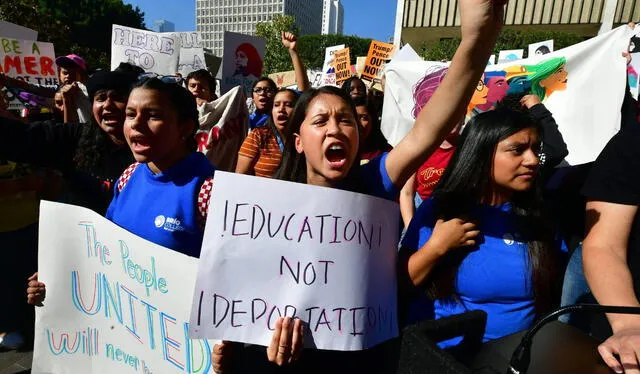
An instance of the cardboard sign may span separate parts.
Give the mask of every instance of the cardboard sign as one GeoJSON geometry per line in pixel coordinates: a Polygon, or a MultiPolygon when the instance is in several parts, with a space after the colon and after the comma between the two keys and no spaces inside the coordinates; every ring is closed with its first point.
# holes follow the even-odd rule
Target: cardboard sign
{"type": "Polygon", "coordinates": [[[352,76],[350,61],[350,56],[349,49],[348,47],[338,51],[334,55],[334,65],[336,77],[336,84],[339,86],[346,80],[352,76]]]}
{"type": "Polygon", "coordinates": [[[362,350],[397,336],[396,268],[398,205],[393,202],[361,194],[334,189],[230,173],[217,172],[206,226],[191,315],[190,336],[213,338],[263,345],[269,345],[276,319],[283,316],[294,316],[301,319],[305,327],[304,342],[307,347],[332,350],[362,350]]]}
{"type": "Polygon", "coordinates": [[[28,83],[44,86],[55,86],[58,84],[57,75],[57,67],[55,63],[55,55],[53,43],[40,42],[29,40],[23,40],[1,37],[0,42],[0,72],[8,76],[22,80],[28,83]]]}
{"type": "Polygon", "coordinates": [[[263,71],[264,57],[266,43],[266,39],[248,35],[230,32],[224,32],[224,53],[223,58],[221,92],[225,93],[235,86],[242,86],[245,93],[251,98],[251,87],[253,83],[259,79],[263,71]]]}
{"type": "Polygon", "coordinates": [[[297,85],[296,80],[295,71],[291,70],[293,71],[289,71],[274,73],[268,76],[275,82],[278,87],[285,88],[289,88],[297,85]]]}
{"type": "Polygon", "coordinates": [[[198,259],[187,256],[137,237],[90,210],[75,206],[43,201],[40,208],[39,257],[39,279],[46,284],[47,294],[44,306],[36,310],[36,325],[32,373],[212,373],[210,357],[213,342],[190,340],[187,336],[190,300],[193,290],[198,259]]]}
{"type": "Polygon", "coordinates": [[[178,70],[178,63],[180,56],[180,38],[173,33],[157,33],[114,24],[112,28],[111,69],[115,69],[122,62],[128,62],[142,68],[146,71],[164,75],[174,75],[178,70]]]}
{"type": "Polygon", "coordinates": [[[377,77],[379,78],[380,73],[383,67],[392,57],[394,49],[394,45],[373,40],[371,43],[361,78],[365,80],[372,81],[377,77]]]}
{"type": "Polygon", "coordinates": [[[336,80],[334,62],[334,53],[345,48],[344,44],[336,46],[328,47],[325,50],[325,58],[322,73],[321,82],[319,86],[329,85],[336,86],[336,80]]]}
{"type": "Polygon", "coordinates": [[[549,40],[541,42],[528,45],[528,57],[533,57],[537,55],[545,55],[550,53],[554,51],[554,40],[549,40]]]}

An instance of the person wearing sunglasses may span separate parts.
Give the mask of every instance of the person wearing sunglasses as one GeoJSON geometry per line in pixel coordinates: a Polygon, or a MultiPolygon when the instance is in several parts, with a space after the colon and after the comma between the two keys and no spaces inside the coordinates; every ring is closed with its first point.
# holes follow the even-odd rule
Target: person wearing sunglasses
{"type": "Polygon", "coordinates": [[[267,77],[262,77],[252,84],[252,101],[255,108],[249,117],[250,129],[254,129],[265,125],[271,113],[274,97],[277,90],[277,86],[273,80],[267,77]]]}

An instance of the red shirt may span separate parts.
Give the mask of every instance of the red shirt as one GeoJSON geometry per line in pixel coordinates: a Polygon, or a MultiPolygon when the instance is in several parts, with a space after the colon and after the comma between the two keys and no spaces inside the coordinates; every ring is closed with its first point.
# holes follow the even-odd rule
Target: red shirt
{"type": "Polygon", "coordinates": [[[418,170],[416,177],[415,188],[420,197],[424,200],[430,197],[441,177],[445,169],[448,165],[455,150],[455,146],[447,149],[438,148],[418,170]]]}

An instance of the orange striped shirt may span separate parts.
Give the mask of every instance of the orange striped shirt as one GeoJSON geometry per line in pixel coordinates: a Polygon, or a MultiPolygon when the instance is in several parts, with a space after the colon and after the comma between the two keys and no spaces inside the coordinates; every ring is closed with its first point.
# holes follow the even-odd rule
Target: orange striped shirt
{"type": "Polygon", "coordinates": [[[282,153],[277,142],[276,137],[269,126],[262,126],[251,131],[244,141],[239,152],[239,155],[251,158],[254,165],[253,169],[255,175],[269,178],[273,176],[278,168],[282,157],[282,153]]]}

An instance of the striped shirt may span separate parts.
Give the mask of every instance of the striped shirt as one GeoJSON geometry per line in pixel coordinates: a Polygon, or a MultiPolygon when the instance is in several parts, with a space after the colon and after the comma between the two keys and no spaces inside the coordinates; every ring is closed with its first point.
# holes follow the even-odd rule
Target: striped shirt
{"type": "Polygon", "coordinates": [[[243,143],[239,152],[239,156],[243,156],[253,159],[253,173],[257,176],[266,177],[270,178],[274,175],[280,164],[282,153],[277,142],[276,137],[269,126],[265,126],[252,130],[243,143]]]}

